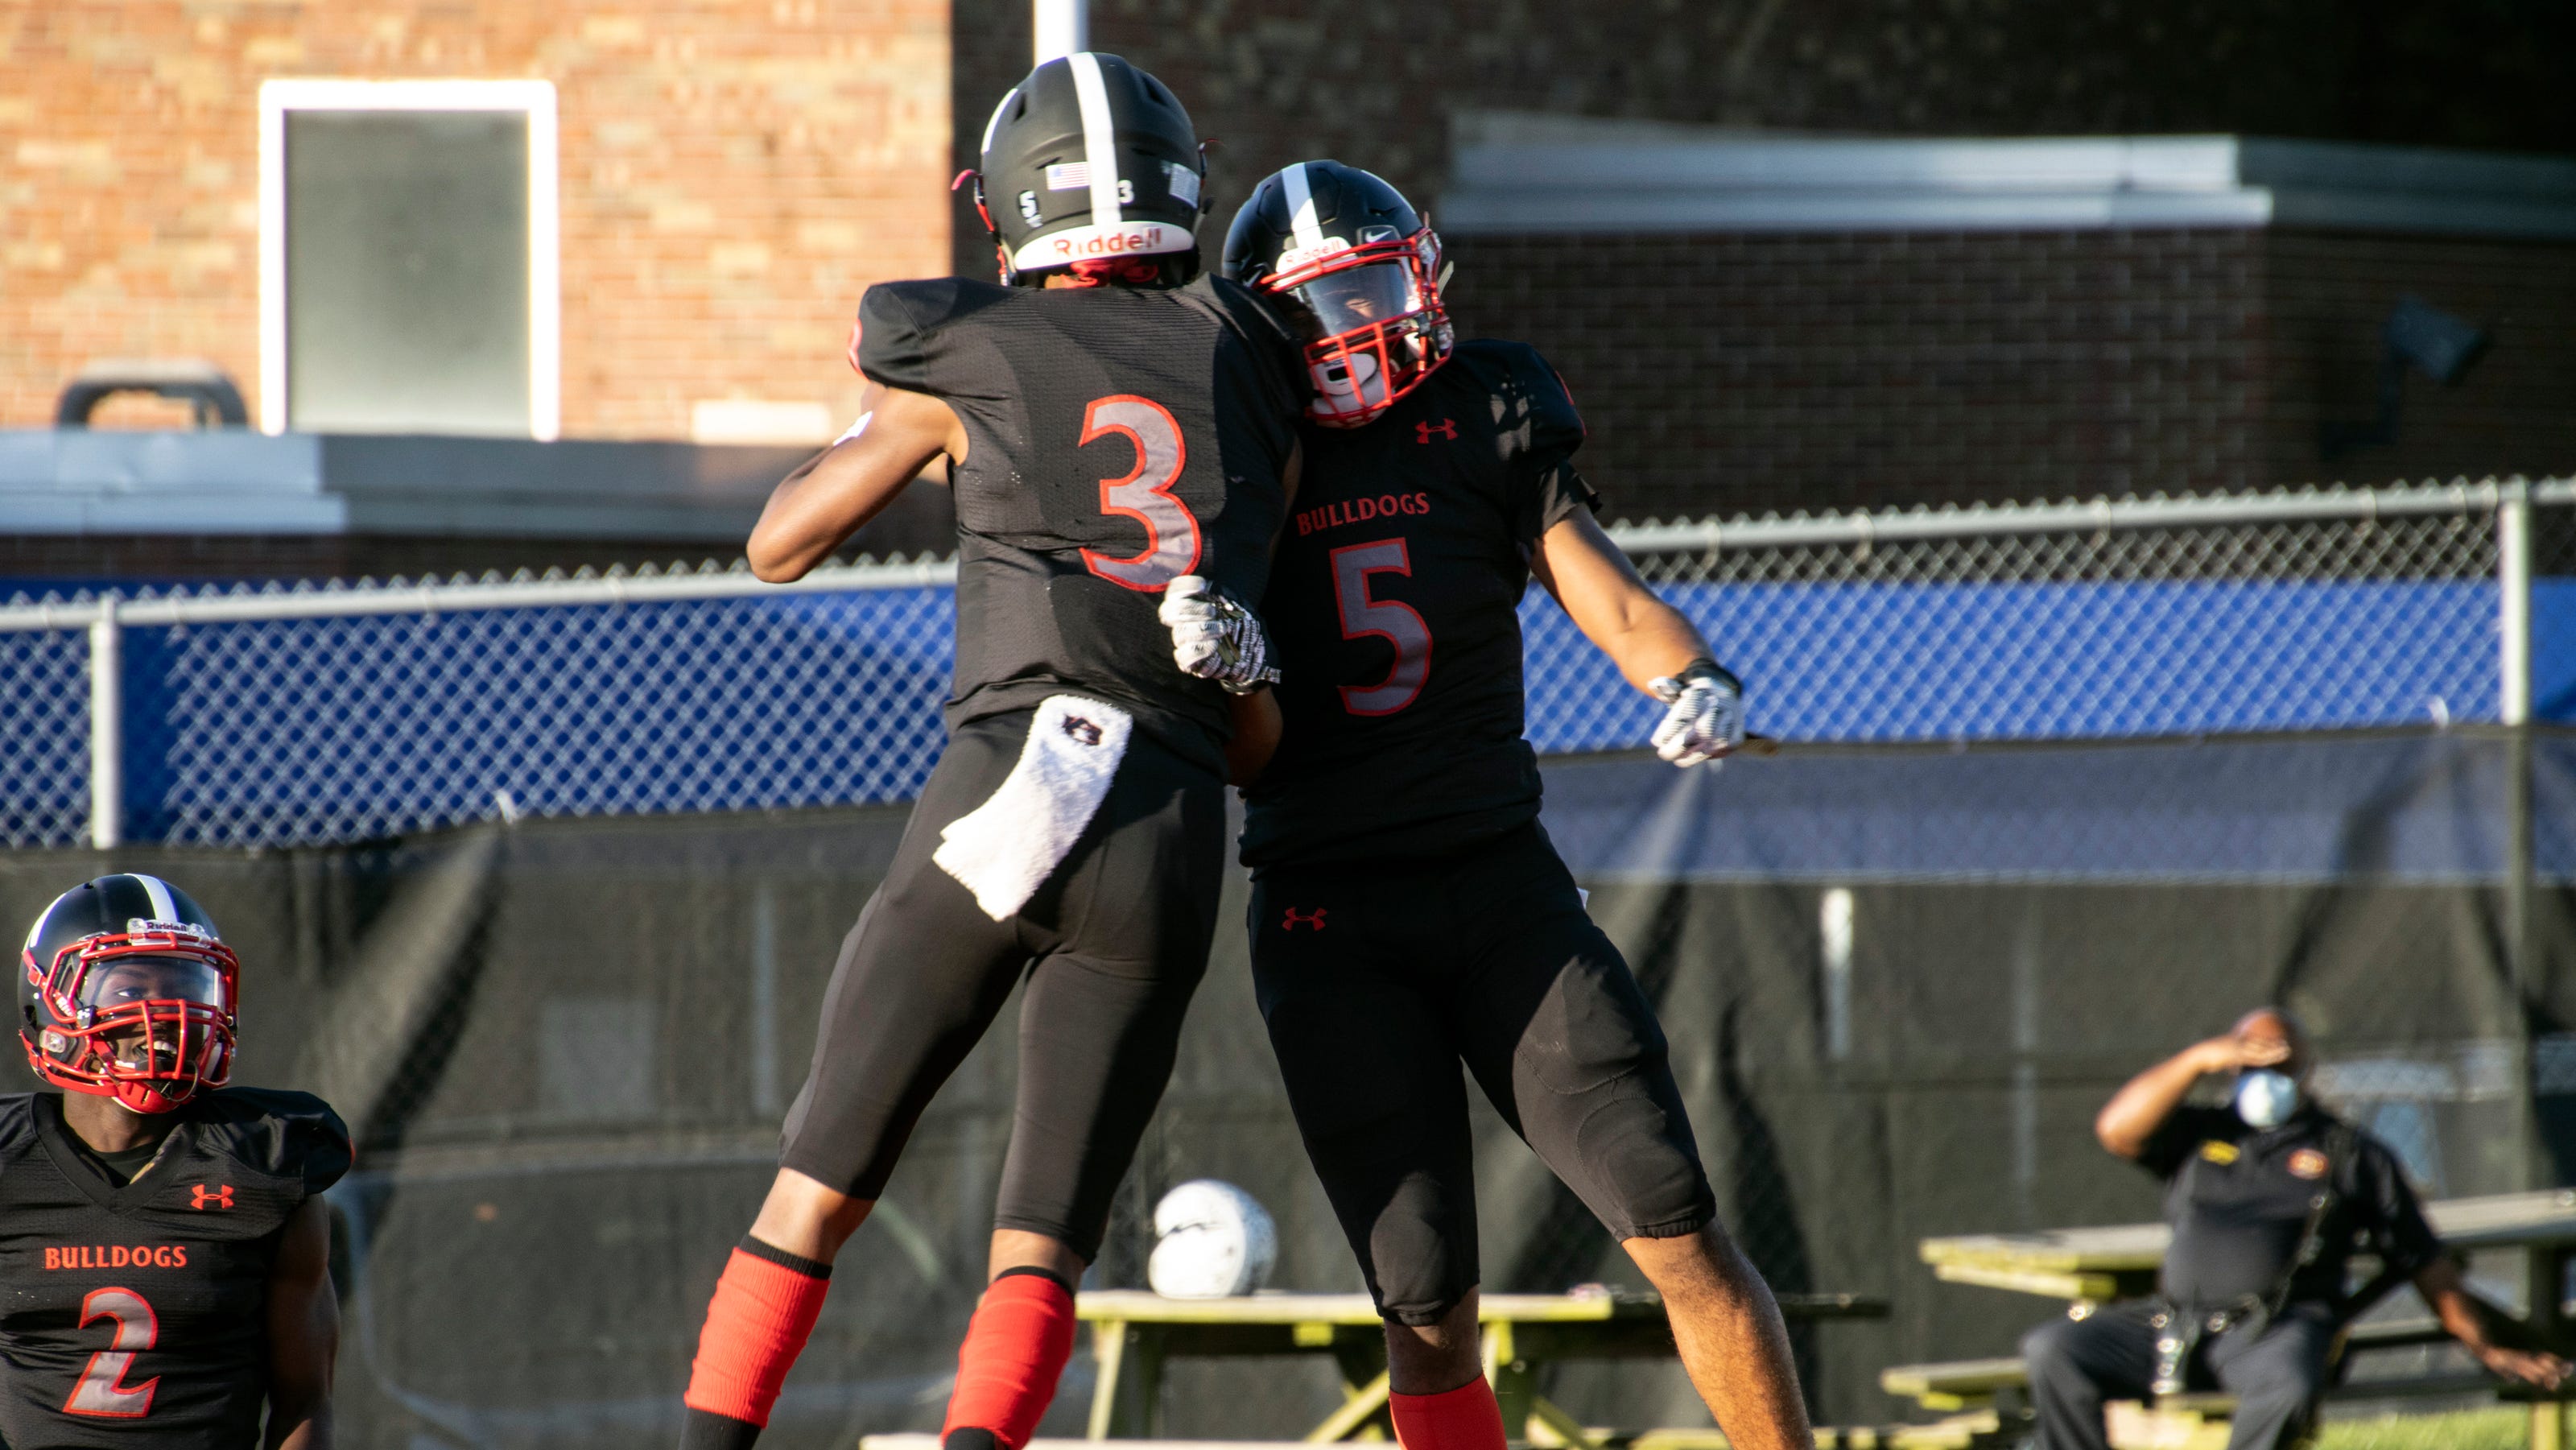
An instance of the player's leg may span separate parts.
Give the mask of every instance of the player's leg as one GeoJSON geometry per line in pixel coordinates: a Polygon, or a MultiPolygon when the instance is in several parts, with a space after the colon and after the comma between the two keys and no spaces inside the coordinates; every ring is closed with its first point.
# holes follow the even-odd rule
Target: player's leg
{"type": "Polygon", "coordinates": [[[997,1202],[989,1284],[961,1348],[958,1379],[942,1433],[956,1450],[1022,1446],[1047,1410],[1074,1344],[1073,1288],[1100,1245],[1113,1197],[1170,1076],[1187,1007],[1205,968],[1222,883],[1225,811],[1220,780],[1141,734],[1134,738],[1099,813],[1058,874],[1021,913],[1029,941],[1041,947],[1022,1002],[1015,1120],[997,1202]]]}
{"type": "Polygon", "coordinates": [[[1662,1297],[1685,1370],[1734,1445],[1753,1450],[1804,1450],[1813,1444],[1784,1321],[1769,1288],[1722,1227],[1713,1222],[1687,1235],[1625,1238],[1622,1244],[1662,1297]]]}
{"type": "Polygon", "coordinates": [[[1487,851],[1456,916],[1483,933],[1462,955],[1473,964],[1441,996],[1471,1071],[1501,1114],[1618,1239],[1664,1298],[1685,1369],[1733,1445],[1749,1450],[1806,1450],[1812,1443],[1783,1321],[1770,1291],[1715,1221],[1714,1200],[1668,1060],[1666,1039],[1642,991],[1615,947],[1589,918],[1570,874],[1534,824],[1487,851]]]}
{"type": "Polygon", "coordinates": [[[1456,1050],[1411,964],[1437,948],[1437,928],[1425,923],[1419,874],[1371,870],[1276,870],[1255,884],[1251,948],[1258,998],[1303,1142],[1386,1324],[1392,1417],[1407,1450],[1501,1450],[1506,1437],[1491,1389],[1481,1374],[1471,1136],[1456,1050]]]}
{"type": "Polygon", "coordinates": [[[683,1450],[740,1450],[754,1442],[821,1309],[833,1260],[869,1212],[922,1109],[990,1024],[1028,955],[1011,929],[981,914],[966,889],[928,860],[943,824],[979,804],[1010,770],[1025,732],[1025,717],[998,717],[960,730],[917,804],[887,877],[846,939],[825,996],[812,1071],[788,1116],[779,1171],[750,1232],[733,1253],[713,1295],[687,1393],[683,1450]]]}

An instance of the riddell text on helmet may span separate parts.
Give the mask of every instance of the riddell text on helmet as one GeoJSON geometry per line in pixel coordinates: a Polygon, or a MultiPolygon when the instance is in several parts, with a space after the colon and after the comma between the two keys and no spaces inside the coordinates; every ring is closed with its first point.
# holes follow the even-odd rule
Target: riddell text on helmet
{"type": "Polygon", "coordinates": [[[1059,260],[1068,261],[1133,253],[1154,253],[1165,249],[1167,242],[1166,228],[1158,223],[1104,231],[1097,228],[1083,228],[1046,239],[1046,245],[1059,260]]]}

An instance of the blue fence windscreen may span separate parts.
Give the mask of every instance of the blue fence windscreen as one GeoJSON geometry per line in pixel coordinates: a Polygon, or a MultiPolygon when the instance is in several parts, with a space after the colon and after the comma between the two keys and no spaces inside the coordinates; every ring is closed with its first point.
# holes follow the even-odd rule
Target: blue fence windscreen
{"type": "MultiPolygon", "coordinates": [[[[926,588],[128,628],[123,632],[125,838],[202,844],[279,845],[371,839],[507,814],[580,815],[752,809],[907,800],[936,760],[953,647],[951,591],[926,588]]],[[[1753,729],[1789,740],[1863,743],[2097,739],[2489,722],[2500,709],[2495,585],[2475,579],[1926,583],[1665,583],[1661,592],[1693,617],[1747,683],[1753,729]]],[[[0,844],[67,844],[87,831],[87,643],[74,629],[0,634],[0,844]]],[[[1530,739],[1550,755],[1638,748],[1657,713],[1535,588],[1525,602],[1530,739]]],[[[2576,719],[2576,580],[2550,579],[2535,588],[2535,701],[2543,718],[2576,719]]]]}

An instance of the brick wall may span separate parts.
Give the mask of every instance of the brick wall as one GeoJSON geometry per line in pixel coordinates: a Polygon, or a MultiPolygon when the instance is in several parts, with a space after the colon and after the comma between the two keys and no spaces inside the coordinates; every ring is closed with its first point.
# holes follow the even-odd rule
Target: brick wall
{"type": "Polygon", "coordinates": [[[2264,461],[2273,482],[2342,477],[2357,482],[2497,474],[2576,475],[2576,244],[2286,232],[2263,239],[2269,405],[2264,461]],[[2406,380],[2399,437],[2394,445],[2359,449],[2329,464],[2317,450],[2321,421],[2368,422],[2377,410],[2381,322],[2401,294],[2412,293],[2491,332],[2493,346],[2458,385],[2445,389],[2417,373],[2406,380]]]}
{"type": "Polygon", "coordinates": [[[1462,334],[1520,337],[1541,348],[1565,375],[1591,427],[1586,466],[1617,516],[1642,518],[2243,486],[2261,457],[2260,234],[2238,231],[2015,234],[1459,239],[1451,297],[1462,334]]]}
{"type": "Polygon", "coordinates": [[[1592,429],[1586,465],[1618,516],[1645,518],[2300,485],[2336,477],[2356,483],[2576,468],[2576,245],[2215,230],[2074,233],[1457,239],[1451,300],[1463,334],[1520,337],[1545,351],[1568,379],[1592,429]],[[2380,319],[2408,291],[2492,328],[2495,347],[2455,389],[2411,378],[2399,442],[2325,461],[2317,438],[2322,418],[2367,421],[2375,411],[2380,319]]]}
{"type": "Polygon", "coordinates": [[[96,356],[202,354],[227,367],[257,406],[257,90],[264,78],[549,78],[558,88],[562,214],[563,430],[574,437],[687,437],[693,400],[732,397],[821,402],[845,416],[858,386],[839,354],[858,293],[873,279],[938,273],[947,265],[948,11],[946,0],[765,0],[756,6],[715,0],[400,0],[370,4],[282,5],[230,0],[121,0],[117,3],[0,6],[0,269],[0,427],[44,424],[67,376],[96,356]]]}

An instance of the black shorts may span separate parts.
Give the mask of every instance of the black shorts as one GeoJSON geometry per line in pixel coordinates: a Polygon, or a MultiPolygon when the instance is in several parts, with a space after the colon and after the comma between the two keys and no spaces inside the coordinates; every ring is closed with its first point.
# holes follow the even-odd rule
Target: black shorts
{"type": "Polygon", "coordinates": [[[1619,1239],[1694,1233],[1714,1218],[1714,1203],[1653,1011],[1616,949],[1588,917],[1572,878],[1535,822],[1465,854],[1432,862],[1269,868],[1254,883],[1251,942],[1257,993],[1305,1145],[1384,1316],[1411,1325],[1434,1323],[1479,1282],[1470,1131],[1460,1060],[1501,1115],[1619,1239]]]}
{"type": "Polygon", "coordinates": [[[994,1223],[1055,1237],[1088,1260],[1096,1255],[1114,1193],[1167,1083],[1187,1004],[1206,967],[1224,868],[1225,805],[1220,777],[1136,730],[1104,803],[1065,860],[1016,916],[998,923],[981,910],[966,887],[930,860],[945,825],[984,802],[1016,765],[1031,715],[1023,710],[960,726],[916,804],[888,875],[848,934],[825,997],[810,1076],[787,1115],[781,1164],[859,1198],[876,1199],[928,1101],[981,1037],[1024,972],[1016,1111],[994,1223]]]}

